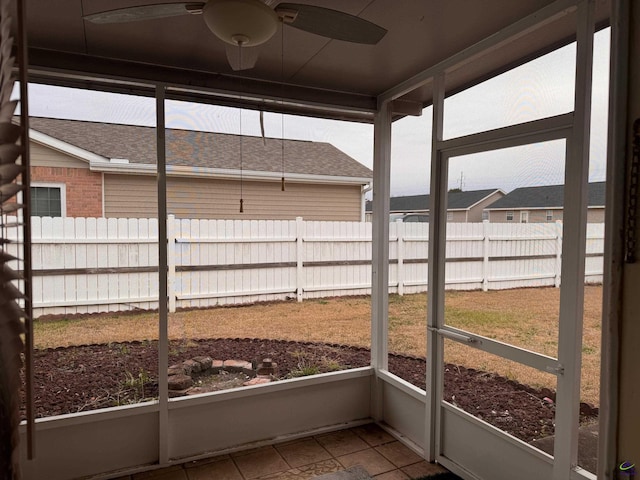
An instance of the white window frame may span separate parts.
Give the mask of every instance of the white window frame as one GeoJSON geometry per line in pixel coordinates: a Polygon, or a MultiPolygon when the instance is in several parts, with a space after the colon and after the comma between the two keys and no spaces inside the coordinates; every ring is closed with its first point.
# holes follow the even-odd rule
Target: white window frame
{"type": "Polygon", "coordinates": [[[506,214],[506,221],[509,222],[513,221],[514,217],[514,211],[507,211],[506,214]]]}
{"type": "Polygon", "coordinates": [[[67,217],[66,204],[66,184],[58,182],[31,182],[30,187],[38,187],[55,188],[59,188],[60,190],[61,213],[61,217],[63,218],[67,217]]]}
{"type": "Polygon", "coordinates": [[[449,222],[453,221],[454,218],[453,213],[454,212],[448,211],[447,214],[447,221],[449,222]]]}
{"type": "Polygon", "coordinates": [[[520,214],[520,223],[529,223],[529,211],[521,211],[520,214]]]}
{"type": "Polygon", "coordinates": [[[489,211],[485,210],[483,210],[482,213],[482,221],[487,221],[491,218],[490,217],[489,211]]]}
{"type": "Polygon", "coordinates": [[[553,221],[553,210],[546,210],[546,221],[549,222],[553,221]]]}

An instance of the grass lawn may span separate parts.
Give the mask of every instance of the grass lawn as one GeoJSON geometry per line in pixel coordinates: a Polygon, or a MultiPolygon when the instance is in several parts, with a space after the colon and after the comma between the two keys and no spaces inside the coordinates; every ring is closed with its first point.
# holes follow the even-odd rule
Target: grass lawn
{"type": "MultiPolygon", "coordinates": [[[[262,304],[184,311],[169,315],[169,337],[175,339],[216,338],[243,338],[248,337],[334,343],[370,347],[370,297],[343,297],[339,298],[262,304]]],[[[445,306],[446,321],[449,325],[555,357],[557,353],[558,319],[560,288],[530,288],[498,291],[447,292],[445,306]]],[[[136,313],[117,313],[37,320],[34,324],[35,347],[40,349],[74,345],[158,339],[158,312],[136,313]]],[[[426,293],[402,296],[392,295],[389,300],[389,351],[424,357],[426,353],[426,293]]],[[[597,406],[599,388],[601,303],[602,287],[588,286],[585,293],[584,317],[582,399],[597,406]]],[[[445,361],[494,372],[533,386],[546,386],[555,389],[555,377],[493,356],[453,341],[446,341],[445,346],[445,361]]]]}

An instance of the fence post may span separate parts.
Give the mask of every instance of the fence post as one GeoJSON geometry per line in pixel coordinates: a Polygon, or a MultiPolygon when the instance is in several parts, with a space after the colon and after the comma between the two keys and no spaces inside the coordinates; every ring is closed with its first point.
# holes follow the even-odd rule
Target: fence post
{"type": "Polygon", "coordinates": [[[173,314],[176,310],[176,293],[175,289],[176,279],[176,232],[175,215],[168,215],[167,224],[167,264],[168,268],[167,275],[167,293],[169,301],[169,312],[173,314]]]}
{"type": "Polygon", "coordinates": [[[483,220],[482,224],[483,226],[483,263],[482,272],[483,278],[482,285],[482,289],[484,292],[488,291],[488,287],[489,281],[488,277],[489,275],[489,252],[490,248],[489,227],[489,220],[483,220]]]}
{"type": "Polygon", "coordinates": [[[397,292],[399,296],[404,296],[404,247],[405,225],[401,219],[397,219],[396,222],[397,251],[397,281],[398,283],[397,292]]]}
{"type": "Polygon", "coordinates": [[[303,217],[296,217],[296,284],[297,302],[303,302],[303,262],[304,258],[303,243],[303,238],[305,231],[303,217]]]}
{"type": "Polygon", "coordinates": [[[556,222],[556,254],[555,277],[555,287],[559,288],[561,284],[562,253],[563,233],[563,225],[562,221],[558,220],[556,222]]]}

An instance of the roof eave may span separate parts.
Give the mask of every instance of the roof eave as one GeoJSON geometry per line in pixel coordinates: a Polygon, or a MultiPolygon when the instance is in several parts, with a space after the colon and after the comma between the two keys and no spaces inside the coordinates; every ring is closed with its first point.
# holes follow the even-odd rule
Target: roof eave
{"type": "Polygon", "coordinates": [[[497,193],[502,193],[503,195],[507,195],[506,194],[503,190],[498,188],[493,191],[465,209],[469,210],[475,207],[490,197],[496,194],[497,193]]]}
{"type": "Polygon", "coordinates": [[[33,129],[29,129],[29,136],[30,140],[41,144],[91,164],[96,163],[109,162],[109,159],[56,138],[33,129]]]}
{"type": "MultiPolygon", "coordinates": [[[[270,172],[246,170],[213,168],[167,165],[167,175],[174,177],[229,179],[237,180],[241,178],[245,180],[280,181],[283,176],[283,172],[270,172]]],[[[372,178],[341,176],[305,174],[284,172],[285,180],[300,183],[319,183],[349,185],[367,185],[372,182],[372,178]]],[[[91,162],[90,167],[92,171],[107,173],[121,174],[156,175],[156,166],[151,164],[125,163],[112,163],[108,161],[91,162]]]]}

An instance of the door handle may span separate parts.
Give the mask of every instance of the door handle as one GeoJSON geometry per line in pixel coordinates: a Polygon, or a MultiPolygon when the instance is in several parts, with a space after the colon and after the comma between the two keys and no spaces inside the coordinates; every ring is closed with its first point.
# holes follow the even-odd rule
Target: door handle
{"type": "Polygon", "coordinates": [[[448,338],[462,343],[473,344],[481,344],[482,342],[477,338],[470,336],[449,331],[449,330],[440,329],[435,327],[428,327],[428,331],[429,330],[446,338],[448,338]]]}

